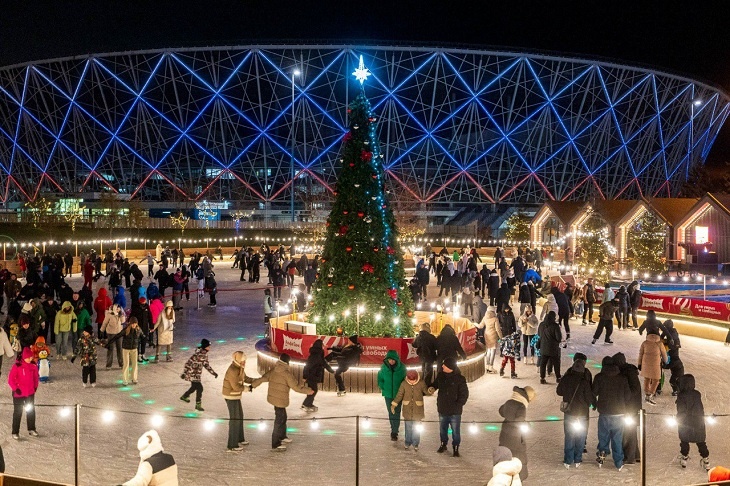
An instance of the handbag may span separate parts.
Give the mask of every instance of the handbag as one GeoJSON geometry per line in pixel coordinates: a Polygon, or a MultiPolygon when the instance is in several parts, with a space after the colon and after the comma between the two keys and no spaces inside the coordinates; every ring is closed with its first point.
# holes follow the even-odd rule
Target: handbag
{"type": "Polygon", "coordinates": [[[569,402],[563,401],[561,401],[560,406],[560,411],[564,413],[568,413],[570,412],[573,401],[577,392],[583,384],[583,380],[582,379],[577,388],[576,389],[573,394],[569,402]]]}

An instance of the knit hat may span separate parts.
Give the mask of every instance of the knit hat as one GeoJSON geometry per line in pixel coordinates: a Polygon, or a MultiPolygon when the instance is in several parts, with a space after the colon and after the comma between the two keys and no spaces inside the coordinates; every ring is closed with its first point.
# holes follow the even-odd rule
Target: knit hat
{"type": "Polygon", "coordinates": [[[199,346],[197,346],[201,349],[204,349],[209,347],[211,345],[210,341],[206,339],[202,339],[199,346]]]}
{"type": "Polygon", "coordinates": [[[355,344],[358,344],[358,335],[354,334],[355,335],[351,335],[349,338],[350,341],[355,344]]]}
{"type": "Polygon", "coordinates": [[[574,362],[579,360],[586,361],[588,359],[586,355],[582,353],[578,352],[574,354],[573,360],[574,362]]]}
{"type": "Polygon", "coordinates": [[[286,353],[282,353],[280,356],[280,361],[281,361],[288,364],[289,363],[291,358],[289,357],[291,356],[286,353]]]}
{"type": "Polygon", "coordinates": [[[418,372],[415,370],[409,370],[406,375],[406,378],[411,381],[416,381],[418,378],[418,372]]]}
{"type": "Polygon", "coordinates": [[[426,331],[430,333],[431,331],[430,323],[426,322],[425,322],[421,324],[421,329],[422,331],[426,331]]]}
{"type": "Polygon", "coordinates": [[[29,358],[33,358],[34,354],[33,353],[29,347],[24,347],[22,353],[22,359],[24,360],[29,358]]]}
{"type": "Polygon", "coordinates": [[[165,307],[173,307],[173,302],[170,300],[165,303],[165,307]]]}
{"type": "Polygon", "coordinates": [[[499,446],[494,449],[493,454],[493,464],[495,465],[500,462],[511,461],[513,458],[512,452],[507,447],[499,446]]]}
{"type": "Polygon", "coordinates": [[[452,357],[448,357],[443,361],[443,365],[450,369],[450,370],[454,371],[458,369],[458,367],[456,359],[452,357]]]}

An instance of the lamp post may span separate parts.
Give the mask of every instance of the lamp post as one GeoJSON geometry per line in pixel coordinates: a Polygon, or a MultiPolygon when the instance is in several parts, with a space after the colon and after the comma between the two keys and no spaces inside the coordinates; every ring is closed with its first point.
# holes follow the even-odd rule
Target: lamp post
{"type": "Polygon", "coordinates": [[[295,77],[300,75],[300,71],[295,68],[292,72],[291,82],[292,80],[292,114],[291,137],[291,194],[290,201],[291,221],[294,222],[295,218],[294,208],[295,204],[295,159],[294,155],[295,143],[295,129],[294,131],[295,123],[295,77]]]}

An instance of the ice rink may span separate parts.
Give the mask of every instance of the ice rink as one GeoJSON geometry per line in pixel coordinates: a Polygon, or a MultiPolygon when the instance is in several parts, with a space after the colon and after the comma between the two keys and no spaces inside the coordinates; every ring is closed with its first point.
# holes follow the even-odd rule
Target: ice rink
{"type": "MultiPolygon", "coordinates": [[[[578,485],[639,484],[639,465],[627,466],[619,473],[609,460],[601,470],[595,462],[597,412],[592,411],[587,450],[582,468],[563,469],[563,425],[553,376],[542,386],[534,365],[517,364],[518,379],[488,375],[469,385],[471,395],[462,415],[461,458],[436,453],[439,441],[435,398],[428,398],[420,451],[403,451],[403,423],[399,442],[391,442],[384,401],[380,395],[349,394],[341,398],[330,392],[320,392],[314,401],[320,411],[308,415],[299,409],[303,396],[291,392],[289,435],[293,440],[285,453],[270,451],[273,407],[266,403],[267,384],[243,396],[246,438],[250,443],[242,452],[226,453],[227,423],[227,408],[221,395],[222,377],[235,350],[243,350],[248,354],[247,374],[257,377],[254,344],[263,334],[263,291],[267,272],[262,269],[262,285],[239,281],[239,271],[230,269],[231,261],[215,262],[219,292],[217,308],[207,308],[207,294],[197,311],[194,293],[178,314],[174,337],[174,362],[140,365],[138,386],[122,387],[120,370],[104,371],[105,349],[100,349],[97,388],[82,388],[80,365],[53,359],[51,366],[51,383],[41,385],[36,395],[38,438],[28,437],[23,418],[20,441],[9,439],[12,410],[10,390],[2,392],[0,430],[8,473],[73,483],[74,473],[74,418],[59,415],[60,407],[43,406],[81,404],[81,485],[120,484],[134,475],[138,463],[137,438],[151,426],[152,415],[159,414],[164,421],[157,428],[166,451],[175,456],[182,485],[294,484],[298,485],[355,484],[355,415],[371,417],[368,429],[364,423],[360,432],[360,482],[366,485],[380,484],[473,485],[486,484],[491,476],[493,448],[498,445],[499,421],[498,407],[511,396],[512,387],[531,385],[538,393],[527,414],[532,426],[528,436],[529,485],[578,485]],[[193,405],[178,400],[188,383],[179,378],[185,362],[202,338],[211,340],[210,360],[220,379],[203,372],[205,412],[195,413],[193,405]],[[113,422],[102,422],[103,410],[116,410],[113,422]]],[[[703,482],[707,479],[694,444],[687,469],[680,468],[678,461],[679,442],[676,427],[669,427],[664,420],[676,410],[668,385],[656,406],[648,406],[647,447],[647,484],[680,485],[703,482]]],[[[687,372],[695,375],[708,414],[730,414],[727,371],[730,348],[698,338],[682,337],[682,357],[687,372]]],[[[590,358],[589,367],[595,376],[602,356],[622,351],[635,364],[643,337],[631,331],[614,331],[612,346],[590,344],[594,326],[582,327],[579,320],[572,320],[572,339],[562,358],[562,369],[568,369],[573,352],[583,352],[590,358]]],[[[729,417],[718,417],[716,425],[707,425],[711,465],[730,463],[729,417]]],[[[67,280],[78,290],[82,280],[77,276],[67,280]]],[[[2,370],[5,381],[9,364],[6,359],[2,370]]]]}

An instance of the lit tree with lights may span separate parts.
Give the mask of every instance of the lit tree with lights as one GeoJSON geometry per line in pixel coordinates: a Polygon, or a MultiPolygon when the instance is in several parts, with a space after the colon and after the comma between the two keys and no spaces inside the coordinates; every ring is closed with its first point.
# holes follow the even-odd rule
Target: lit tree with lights
{"type": "Polygon", "coordinates": [[[662,273],[664,269],[665,257],[665,247],[666,225],[652,213],[646,212],[629,230],[630,249],[633,252],[636,269],[642,272],[648,272],[654,274],[662,273]]]}
{"type": "Polygon", "coordinates": [[[592,213],[583,224],[581,228],[578,240],[582,253],[580,265],[586,268],[586,273],[590,274],[590,269],[593,269],[593,275],[600,279],[608,278],[610,275],[612,255],[614,251],[612,246],[609,240],[609,236],[605,221],[596,213],[592,213]]]}
{"type": "MultiPolygon", "coordinates": [[[[332,209],[326,224],[327,234],[309,316],[309,320],[317,324],[319,334],[334,334],[339,327],[347,335],[353,333],[368,336],[412,336],[414,332],[411,320],[414,307],[406,283],[402,257],[394,215],[384,189],[384,172],[376,131],[376,121],[363,89],[349,108],[349,131],[344,135],[340,170],[332,209]]],[[[354,74],[362,84],[369,74],[361,58],[359,67],[354,74]]]]}
{"type": "Polygon", "coordinates": [[[508,240],[519,241],[528,241],[530,238],[530,218],[525,212],[519,209],[511,215],[505,223],[507,228],[503,237],[508,240]]]}

